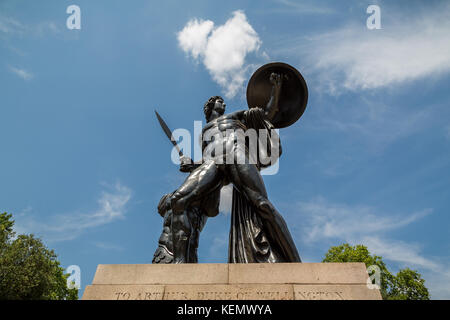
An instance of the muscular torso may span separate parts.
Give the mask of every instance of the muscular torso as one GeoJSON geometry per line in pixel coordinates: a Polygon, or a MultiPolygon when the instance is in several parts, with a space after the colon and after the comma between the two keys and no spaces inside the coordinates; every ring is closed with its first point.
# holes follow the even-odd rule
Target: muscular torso
{"type": "Polygon", "coordinates": [[[243,135],[247,129],[247,128],[243,120],[243,115],[245,111],[239,111],[232,113],[223,115],[207,123],[203,129],[203,137],[202,148],[204,161],[212,158],[215,162],[226,163],[225,155],[233,151],[241,151],[245,152],[245,144],[238,143],[239,138],[242,139],[243,135]]]}

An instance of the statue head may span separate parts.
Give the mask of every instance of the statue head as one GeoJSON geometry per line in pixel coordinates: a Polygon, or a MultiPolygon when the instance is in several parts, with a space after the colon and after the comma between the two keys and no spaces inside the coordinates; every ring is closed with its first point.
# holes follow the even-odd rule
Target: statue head
{"type": "Polygon", "coordinates": [[[213,111],[215,111],[219,116],[224,114],[226,105],[224,102],[223,98],[219,96],[212,96],[212,97],[208,99],[204,106],[204,113],[207,121],[209,120],[213,111]]]}

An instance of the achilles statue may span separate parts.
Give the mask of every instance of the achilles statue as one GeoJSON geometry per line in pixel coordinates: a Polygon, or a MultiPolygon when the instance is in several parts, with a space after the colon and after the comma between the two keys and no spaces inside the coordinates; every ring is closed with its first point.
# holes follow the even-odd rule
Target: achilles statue
{"type": "MultiPolygon", "coordinates": [[[[305,110],[307,98],[307,89],[305,81],[296,69],[284,63],[270,63],[258,69],[251,78],[247,90],[247,99],[250,109],[225,114],[225,101],[219,96],[212,97],[204,104],[204,112],[207,123],[203,129],[202,149],[203,157],[201,163],[194,163],[179,151],[181,158],[180,171],[191,172],[182,185],[176,190],[162,199],[159,207],[164,207],[166,234],[163,232],[154,260],[165,261],[157,257],[161,251],[161,240],[172,239],[167,250],[171,249],[175,258],[171,263],[196,262],[196,252],[199,234],[206,220],[205,216],[213,216],[217,214],[221,187],[233,183],[232,218],[229,242],[229,263],[302,262],[284,219],[269,200],[260,170],[274,163],[281,152],[281,144],[274,128],[286,127],[297,121],[305,110]],[[252,132],[258,132],[256,142],[250,138],[252,132]]],[[[167,135],[165,124],[161,123],[167,135]]]]}

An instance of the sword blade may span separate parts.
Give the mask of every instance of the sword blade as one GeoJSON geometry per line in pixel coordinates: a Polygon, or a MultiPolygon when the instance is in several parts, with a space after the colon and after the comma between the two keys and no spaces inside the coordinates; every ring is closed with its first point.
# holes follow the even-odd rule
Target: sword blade
{"type": "Polygon", "coordinates": [[[181,158],[182,155],[183,157],[183,154],[180,149],[177,143],[173,137],[172,132],[167,125],[160,115],[159,115],[157,111],[155,109],[155,113],[157,118],[159,122],[161,127],[166,135],[177,150],[181,158]]]}

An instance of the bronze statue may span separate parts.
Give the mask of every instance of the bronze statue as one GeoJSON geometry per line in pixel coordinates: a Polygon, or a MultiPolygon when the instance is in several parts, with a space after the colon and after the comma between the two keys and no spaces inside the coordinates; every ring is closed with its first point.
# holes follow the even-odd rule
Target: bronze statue
{"type": "MultiPolygon", "coordinates": [[[[298,252],[285,222],[268,198],[260,170],[270,164],[261,160],[259,151],[255,157],[248,151],[252,149],[247,142],[242,143],[242,133],[252,129],[264,132],[268,145],[265,150],[258,150],[267,155],[281,154],[281,146],[278,135],[271,129],[286,127],[295,122],[305,110],[307,98],[306,84],[300,74],[295,68],[283,63],[272,63],[259,68],[251,78],[247,90],[247,98],[250,109],[225,114],[225,101],[219,96],[213,96],[204,104],[204,112],[207,123],[203,129],[202,162],[195,164],[178,150],[181,158],[180,171],[191,172],[182,185],[171,194],[164,198],[165,208],[170,209],[172,222],[170,231],[175,242],[189,237],[176,238],[175,234],[182,234],[192,220],[200,221],[203,216],[213,216],[218,213],[210,208],[218,208],[221,187],[230,183],[234,185],[233,192],[232,217],[229,244],[229,263],[275,262],[301,262],[298,252]],[[195,210],[199,213],[193,216],[190,212],[195,210]],[[206,200],[207,206],[202,205],[206,200]],[[178,220],[182,222],[173,224],[178,220]]],[[[157,114],[164,131],[173,142],[170,131],[157,114]]],[[[191,258],[182,256],[173,263],[193,262],[191,258]]],[[[198,235],[204,223],[194,232],[198,244],[198,235]]],[[[189,250],[181,246],[179,251],[188,255],[189,250]]]]}
{"type": "MultiPolygon", "coordinates": [[[[215,217],[219,212],[219,196],[205,197],[193,202],[181,213],[174,215],[171,206],[171,198],[175,191],[164,195],[160,200],[158,206],[158,212],[163,218],[163,229],[158,242],[158,246],[154,254],[152,263],[160,264],[181,263],[198,263],[197,251],[200,233],[204,226],[208,217],[215,217]]],[[[178,151],[180,157],[184,156],[175,141],[169,128],[159,114],[155,110],[155,113],[164,131],[178,151]]],[[[181,166],[180,171],[191,173],[196,166],[191,164],[181,166]]],[[[215,191],[220,193],[220,189],[215,191]]]]}
{"type": "Polygon", "coordinates": [[[212,198],[205,198],[192,204],[181,214],[174,215],[171,209],[170,200],[173,193],[169,193],[162,197],[158,205],[158,212],[163,218],[163,230],[159,239],[157,248],[153,258],[152,263],[166,264],[175,263],[198,263],[197,251],[200,233],[204,226],[209,216],[214,216],[218,214],[218,204],[209,200],[212,198]]]}

